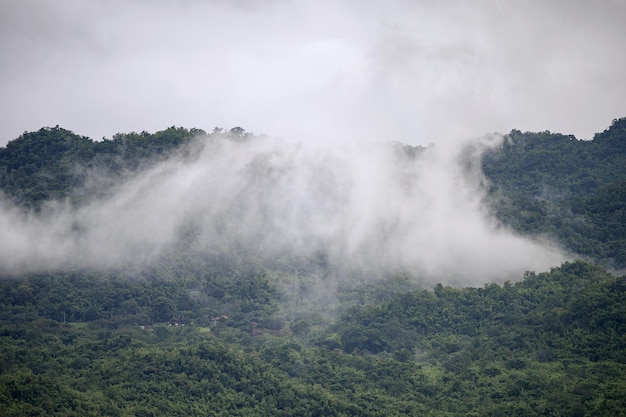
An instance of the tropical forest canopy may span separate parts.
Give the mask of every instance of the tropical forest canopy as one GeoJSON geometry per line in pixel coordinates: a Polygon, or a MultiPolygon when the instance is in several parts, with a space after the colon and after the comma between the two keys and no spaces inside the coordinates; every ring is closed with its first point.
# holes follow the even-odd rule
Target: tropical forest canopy
{"type": "MultiPolygon", "coordinates": [[[[224,252],[202,252],[196,244],[195,223],[179,231],[180,239],[137,267],[110,268],[52,264],[47,268],[3,270],[0,285],[0,408],[5,416],[47,415],[84,416],[293,416],[513,416],[613,416],[626,414],[626,281],[618,271],[626,266],[626,119],[619,119],[589,142],[561,134],[512,131],[496,146],[490,146],[480,154],[478,169],[484,190],[480,200],[495,216],[500,227],[529,237],[556,241],[577,258],[545,271],[529,271],[510,281],[493,282],[477,277],[473,286],[432,285],[410,270],[342,269],[320,249],[298,259],[293,252],[262,263],[257,252],[234,240],[224,252]]],[[[263,140],[238,128],[210,132],[174,127],[155,133],[117,134],[111,140],[93,141],[56,126],[26,133],[0,149],[0,185],[3,195],[3,210],[22,213],[18,219],[41,219],[58,210],[75,210],[117,195],[120,185],[175,155],[183,160],[195,159],[203,140],[240,142],[263,140]]],[[[410,160],[421,157],[429,149],[396,144],[394,150],[410,160]]],[[[255,187],[281,176],[281,164],[268,171],[264,165],[255,187]]],[[[84,223],[69,228],[79,240],[84,223]]],[[[37,228],[52,224],[31,220],[37,228]]],[[[468,163],[468,173],[478,167],[468,163]]]]}

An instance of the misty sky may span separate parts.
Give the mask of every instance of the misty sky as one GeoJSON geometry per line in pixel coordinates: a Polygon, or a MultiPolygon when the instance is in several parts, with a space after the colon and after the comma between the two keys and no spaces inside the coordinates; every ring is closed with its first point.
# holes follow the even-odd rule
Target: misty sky
{"type": "Polygon", "coordinates": [[[392,139],[414,144],[475,137],[491,132],[551,130],[587,138],[609,126],[612,119],[626,116],[626,2],[622,0],[437,1],[395,0],[382,1],[176,0],[54,0],[3,0],[0,4],[0,146],[26,131],[57,125],[94,139],[132,131],[158,131],[172,125],[203,128],[243,126],[248,131],[308,142],[333,143],[339,141],[392,139]]]}

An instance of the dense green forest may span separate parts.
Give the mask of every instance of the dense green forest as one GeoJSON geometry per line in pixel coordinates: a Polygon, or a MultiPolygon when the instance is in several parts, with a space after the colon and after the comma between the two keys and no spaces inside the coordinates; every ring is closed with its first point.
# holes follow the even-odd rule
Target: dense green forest
{"type": "Polygon", "coordinates": [[[483,169],[491,184],[491,195],[495,213],[502,222],[526,234],[543,234],[555,237],[573,252],[609,266],[621,269],[626,266],[626,168],[626,118],[615,120],[608,129],[598,134],[590,141],[578,140],[574,137],[547,132],[535,133],[524,133],[514,130],[508,135],[502,147],[488,151],[483,160],[483,169]]]}
{"type": "MultiPolygon", "coordinates": [[[[480,162],[487,188],[486,201],[503,226],[531,236],[550,236],[581,258],[544,271],[528,272],[515,281],[463,288],[440,285],[425,287],[405,273],[387,274],[372,280],[338,282],[325,302],[301,296],[315,273],[324,276],[324,259],[277,262],[275,267],[245,261],[245,252],[221,259],[187,251],[184,241],[143,270],[91,270],[79,267],[20,273],[5,271],[0,280],[0,408],[2,416],[301,416],[626,416],[626,279],[614,270],[626,267],[626,163],[626,119],[619,119],[589,142],[554,133],[511,132],[500,146],[487,150],[480,162]]],[[[109,140],[93,141],[56,126],[24,134],[0,150],[0,186],[5,200],[27,212],[38,213],[52,200],[65,200],[75,207],[110,193],[116,183],[177,152],[184,158],[194,158],[196,138],[206,136],[236,141],[255,140],[242,129],[205,131],[173,127],[157,133],[119,134],[109,140]]],[[[421,149],[407,146],[400,149],[414,156],[421,149]]]]}
{"type": "MultiPolygon", "coordinates": [[[[160,132],[152,134],[145,132],[114,135],[112,139],[94,141],[57,126],[53,128],[43,128],[35,132],[27,132],[0,149],[0,189],[14,202],[26,208],[39,208],[45,201],[71,198],[78,203],[88,197],[83,194],[88,190],[94,192],[102,192],[106,184],[97,184],[96,190],[87,183],[89,170],[97,170],[100,178],[107,178],[111,181],[119,181],[122,177],[139,171],[145,167],[165,158],[171,153],[197,136],[206,134],[203,130],[172,127],[160,132]]],[[[230,135],[239,134],[235,129],[230,135]]]]}
{"type": "MultiPolygon", "coordinates": [[[[397,415],[608,416],[623,415],[626,405],[626,282],[590,263],[576,261],[544,273],[529,273],[518,283],[459,289],[440,285],[431,290],[415,290],[391,297],[381,297],[380,290],[362,288],[370,302],[347,308],[336,322],[327,325],[322,317],[309,316],[288,320],[276,314],[279,295],[268,278],[248,276],[251,287],[232,285],[217,293],[211,276],[202,281],[141,281],[84,274],[39,275],[1,281],[0,405],[5,416],[44,415],[106,416],[215,415],[393,416],[397,415]],[[203,298],[191,295],[189,288],[204,283],[203,298]]],[[[396,288],[403,279],[397,278],[389,283],[396,288]]]]}

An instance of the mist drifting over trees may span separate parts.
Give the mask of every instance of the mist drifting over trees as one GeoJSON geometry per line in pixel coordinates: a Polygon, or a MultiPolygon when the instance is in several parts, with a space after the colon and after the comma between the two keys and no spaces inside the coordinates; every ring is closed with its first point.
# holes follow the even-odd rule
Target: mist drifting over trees
{"type": "Polygon", "coordinates": [[[416,416],[626,416],[626,214],[626,119],[622,118],[626,106],[625,1],[540,1],[346,1],[95,0],[87,1],[0,0],[0,321],[0,414],[4,417],[41,416],[285,416],[385,417],[416,416]]]}
{"type": "Polygon", "coordinates": [[[0,245],[0,406],[9,416],[63,414],[74,415],[315,415],[360,416],[427,415],[620,415],[624,409],[624,280],[605,269],[624,267],[624,120],[619,118],[590,142],[551,132],[495,134],[450,145],[411,146],[396,142],[344,143],[338,146],[315,146],[247,133],[243,128],[204,130],[172,127],[156,133],[127,133],[97,142],[59,127],[27,132],[0,149],[1,226],[0,245]],[[573,256],[589,259],[563,262],[573,256]]]}
{"type": "MultiPolygon", "coordinates": [[[[318,147],[248,134],[242,129],[211,134],[183,131],[186,142],[141,161],[142,168],[119,175],[111,167],[124,166],[124,155],[107,153],[107,143],[82,143],[80,138],[70,132],[57,128],[38,132],[45,141],[68,142],[68,152],[82,144],[88,157],[79,156],[65,174],[68,178],[83,177],[82,183],[52,201],[40,201],[36,211],[23,212],[6,201],[0,219],[4,226],[2,267],[9,270],[81,267],[110,268],[125,265],[139,267],[184,241],[191,250],[223,257],[235,248],[266,267],[282,258],[297,259],[323,258],[333,268],[386,271],[401,270],[461,283],[479,276],[481,280],[517,276],[527,270],[546,269],[566,259],[556,245],[517,235],[496,220],[485,202],[487,181],[479,167],[483,150],[499,146],[504,138],[496,134],[476,141],[470,146],[413,147],[391,142],[318,147]]],[[[125,137],[121,135],[112,141],[123,150],[125,137]]],[[[15,141],[25,141],[36,131],[15,141]]],[[[18,145],[10,143],[5,152],[18,145]]],[[[152,139],[144,134],[146,144],[152,139]]]]}

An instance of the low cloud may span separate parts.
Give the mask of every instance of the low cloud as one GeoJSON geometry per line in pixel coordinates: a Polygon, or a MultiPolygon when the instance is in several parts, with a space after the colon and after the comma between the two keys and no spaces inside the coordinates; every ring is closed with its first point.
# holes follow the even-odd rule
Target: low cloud
{"type": "Polygon", "coordinates": [[[77,209],[58,202],[47,206],[40,214],[27,214],[5,203],[0,214],[1,248],[0,268],[6,271],[37,271],[80,267],[101,269],[114,268],[138,269],[149,264],[184,241],[190,251],[208,256],[237,256],[261,266],[287,267],[292,260],[321,258],[331,270],[361,271],[370,274],[405,271],[431,282],[473,284],[519,278],[525,270],[543,270],[559,264],[566,257],[554,246],[519,236],[498,224],[484,203],[484,179],[479,168],[481,148],[498,145],[502,138],[494,135],[474,142],[472,146],[435,146],[409,149],[396,143],[347,144],[329,147],[310,146],[269,138],[226,139],[208,136],[198,138],[192,154],[178,155],[157,164],[122,182],[102,197],[77,209]]]}

